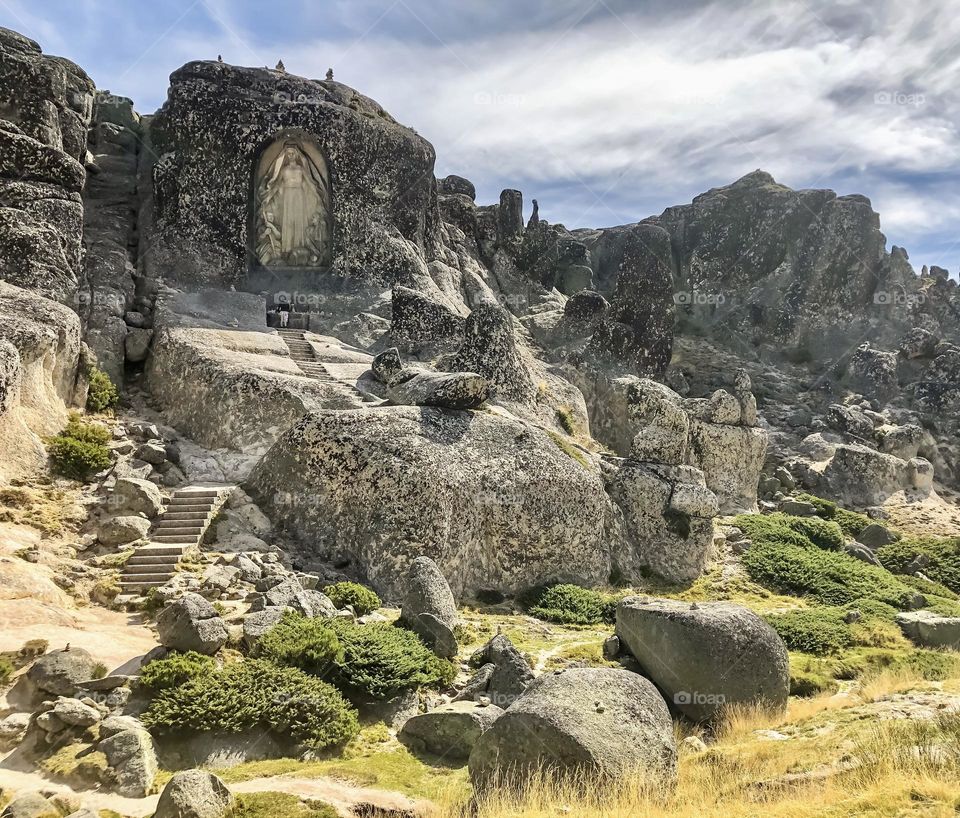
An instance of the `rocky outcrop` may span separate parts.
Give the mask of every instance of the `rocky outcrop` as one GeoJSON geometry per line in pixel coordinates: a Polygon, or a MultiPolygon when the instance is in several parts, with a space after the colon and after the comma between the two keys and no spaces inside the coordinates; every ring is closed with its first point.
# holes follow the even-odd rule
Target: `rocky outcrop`
{"type": "Polygon", "coordinates": [[[308,410],[328,407],[345,408],[361,405],[359,393],[348,394],[337,384],[308,378],[290,357],[287,347],[277,335],[267,332],[263,320],[266,310],[263,300],[253,295],[235,293],[203,294],[204,298],[185,303],[181,300],[163,302],[158,309],[154,350],[147,367],[147,384],[164,408],[168,422],[207,447],[262,451],[308,410]],[[255,322],[259,322],[260,331],[251,330],[255,322]]]}
{"type": "Polygon", "coordinates": [[[419,752],[426,752],[442,758],[466,760],[480,738],[504,712],[501,708],[491,704],[484,705],[466,701],[452,703],[408,719],[397,736],[404,744],[419,752]]]}
{"type": "Polygon", "coordinates": [[[610,310],[594,332],[588,352],[624,365],[629,372],[657,377],[664,373],[670,361],[672,351],[674,315],[673,292],[674,263],[670,235],[663,228],[650,224],[640,224],[626,233],[620,249],[620,262],[610,310]]]}
{"type": "Polygon", "coordinates": [[[526,658],[506,636],[497,634],[471,656],[470,664],[477,669],[463,690],[457,695],[456,699],[479,701],[485,698],[502,709],[510,707],[525,691],[536,677],[526,658]]]}
{"type": "Polygon", "coordinates": [[[131,100],[106,92],[96,92],[89,143],[92,155],[88,164],[88,179],[83,194],[85,247],[84,278],[78,296],[78,311],[84,321],[87,341],[97,358],[99,365],[117,385],[124,383],[124,361],[136,363],[145,360],[151,329],[145,328],[152,320],[152,297],[141,281],[138,293],[136,276],[139,210],[137,176],[142,134],[141,122],[131,100]]]}
{"type": "Polygon", "coordinates": [[[36,660],[28,672],[28,677],[35,687],[45,693],[57,696],[73,696],[82,682],[91,678],[96,661],[89,652],[81,648],[69,648],[69,649],[50,652],[36,660]]]}
{"type": "Polygon", "coordinates": [[[194,651],[207,655],[213,655],[228,642],[229,634],[225,623],[211,604],[205,598],[193,593],[188,593],[177,599],[168,603],[158,616],[157,625],[159,640],[163,646],[182,652],[194,651]]]}
{"type": "MultiPolygon", "coordinates": [[[[425,290],[434,288],[427,272],[424,248],[435,236],[434,150],[426,140],[396,122],[379,104],[337,81],[308,79],[264,68],[242,68],[215,61],[194,61],[172,73],[167,101],[151,123],[153,202],[153,223],[147,237],[153,247],[145,263],[149,277],[225,287],[246,280],[250,249],[257,241],[248,235],[252,169],[266,147],[286,137],[309,134],[321,155],[335,165],[336,195],[330,234],[336,238],[331,255],[332,268],[338,275],[379,279],[425,290]]],[[[303,289],[298,281],[268,274],[251,286],[288,291],[303,289]]]]}
{"type": "Polygon", "coordinates": [[[46,454],[40,438],[60,431],[66,422],[69,409],[86,401],[86,380],[82,365],[86,359],[80,336],[80,321],[70,309],[32,292],[0,281],[0,442],[8,454],[0,462],[0,477],[24,476],[38,472],[45,464],[46,454]]]}
{"type": "Polygon", "coordinates": [[[523,787],[533,773],[561,776],[578,776],[611,780],[629,774],[642,776],[653,791],[670,792],[675,784],[676,754],[673,725],[666,705],[652,683],[628,671],[608,668],[572,669],[540,677],[480,738],[470,756],[469,767],[474,786],[481,790],[490,785],[523,787]]]}
{"type": "Polygon", "coordinates": [[[251,473],[246,489],[273,520],[280,522],[312,553],[348,557],[386,598],[404,598],[408,567],[418,555],[431,557],[450,581],[455,595],[490,585],[516,591],[553,576],[575,578],[592,585],[609,575],[611,544],[606,541],[605,526],[611,508],[598,472],[564,451],[545,433],[522,422],[485,413],[454,412],[424,407],[382,407],[375,410],[319,412],[304,417],[278,441],[251,473]]]}
{"type": "Polygon", "coordinates": [[[154,818],[225,818],[234,806],[235,798],[221,779],[210,773],[196,769],[176,773],[165,786],[160,796],[155,813],[154,818]]]}
{"type": "Polygon", "coordinates": [[[741,705],[758,705],[781,711],[786,705],[789,689],[789,666],[787,650],[777,633],[757,615],[745,608],[729,603],[689,603],[672,600],[629,597],[617,606],[616,633],[622,644],[637,660],[644,674],[653,681],[677,710],[695,721],[708,721],[719,716],[725,707],[741,705]]]}
{"type": "Polygon", "coordinates": [[[411,564],[408,575],[406,590],[401,611],[401,621],[421,638],[439,656],[450,659],[456,656],[458,647],[454,630],[458,620],[456,604],[449,585],[436,563],[428,557],[417,557],[411,564]]]}
{"type": "Polygon", "coordinates": [[[84,71],[68,60],[44,55],[37,43],[8,29],[0,28],[0,87],[5,89],[0,115],[0,279],[64,303],[73,300],[82,272],[83,208],[80,195],[86,176],[83,165],[87,154],[87,130],[92,114],[94,85],[84,71]]]}

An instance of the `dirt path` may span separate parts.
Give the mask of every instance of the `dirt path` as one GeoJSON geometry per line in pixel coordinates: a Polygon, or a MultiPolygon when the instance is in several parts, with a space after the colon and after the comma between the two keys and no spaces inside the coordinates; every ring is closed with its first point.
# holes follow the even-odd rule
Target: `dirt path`
{"type": "MultiPolygon", "coordinates": [[[[398,792],[355,786],[333,778],[302,778],[278,776],[254,779],[229,785],[233,793],[284,792],[303,798],[322,801],[333,806],[346,818],[353,815],[352,811],[358,804],[372,804],[383,810],[405,811],[410,810],[424,811],[430,802],[410,798],[398,792]]],[[[77,792],[65,785],[52,782],[39,774],[14,771],[3,767],[4,760],[0,759],[0,791],[15,792],[42,791],[46,793],[70,793],[76,795],[85,807],[94,811],[110,810],[132,818],[146,818],[155,812],[159,797],[155,795],[140,799],[124,797],[104,792],[92,791],[77,792]]]]}

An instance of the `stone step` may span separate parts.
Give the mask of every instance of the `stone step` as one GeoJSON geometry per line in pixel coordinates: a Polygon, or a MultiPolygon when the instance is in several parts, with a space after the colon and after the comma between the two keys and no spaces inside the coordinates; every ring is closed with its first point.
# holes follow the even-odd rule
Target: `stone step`
{"type": "Polygon", "coordinates": [[[170,556],[181,557],[185,549],[185,545],[173,545],[160,543],[158,544],[148,544],[138,548],[134,553],[135,556],[170,556]]]}
{"type": "Polygon", "coordinates": [[[167,555],[157,555],[153,556],[136,553],[130,557],[125,565],[125,568],[137,566],[176,566],[179,562],[182,553],[178,553],[167,555]]]}
{"type": "Polygon", "coordinates": [[[186,546],[192,546],[197,544],[199,536],[187,536],[179,534],[159,534],[148,537],[150,542],[162,544],[176,544],[186,546]]]}
{"type": "Polygon", "coordinates": [[[218,499],[220,491],[212,488],[211,490],[202,490],[182,491],[176,492],[173,496],[172,500],[205,500],[212,501],[218,499]]]}
{"type": "Polygon", "coordinates": [[[148,581],[155,582],[162,584],[169,580],[175,574],[174,570],[168,571],[149,571],[137,573],[126,574],[121,582],[121,587],[124,581],[130,582],[131,581],[141,582],[148,581]]]}
{"type": "Polygon", "coordinates": [[[191,521],[195,520],[201,522],[206,521],[209,516],[209,511],[196,510],[194,511],[180,511],[179,509],[165,512],[159,519],[165,521],[171,520],[182,521],[191,521]]]}
{"type": "Polygon", "coordinates": [[[154,524],[154,529],[164,528],[165,529],[187,529],[199,531],[206,527],[206,518],[196,519],[169,519],[162,517],[156,520],[154,524]]]}
{"type": "Polygon", "coordinates": [[[121,589],[121,593],[126,594],[141,594],[155,587],[159,587],[165,584],[166,579],[144,579],[135,581],[120,581],[119,584],[121,589]]]}

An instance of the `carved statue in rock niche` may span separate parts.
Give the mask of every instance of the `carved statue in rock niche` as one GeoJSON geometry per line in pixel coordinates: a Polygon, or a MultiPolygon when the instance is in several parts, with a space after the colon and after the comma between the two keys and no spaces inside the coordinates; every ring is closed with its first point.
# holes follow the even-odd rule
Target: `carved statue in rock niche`
{"type": "Polygon", "coordinates": [[[263,265],[277,267],[319,267],[328,263],[330,202],[326,173],[296,141],[287,140],[275,157],[261,164],[256,193],[257,214],[256,237],[256,254],[263,265]]]}

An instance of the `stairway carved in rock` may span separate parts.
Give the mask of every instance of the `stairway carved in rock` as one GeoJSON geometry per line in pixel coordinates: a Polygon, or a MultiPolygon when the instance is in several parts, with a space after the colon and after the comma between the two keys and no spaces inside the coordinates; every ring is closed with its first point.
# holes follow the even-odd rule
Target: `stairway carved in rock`
{"type": "Polygon", "coordinates": [[[146,593],[150,588],[162,586],[175,574],[182,558],[187,551],[198,546],[222,501],[232,486],[189,486],[177,490],[166,505],[162,513],[155,519],[145,544],[137,547],[125,565],[121,576],[120,585],[122,594],[146,593]]]}

